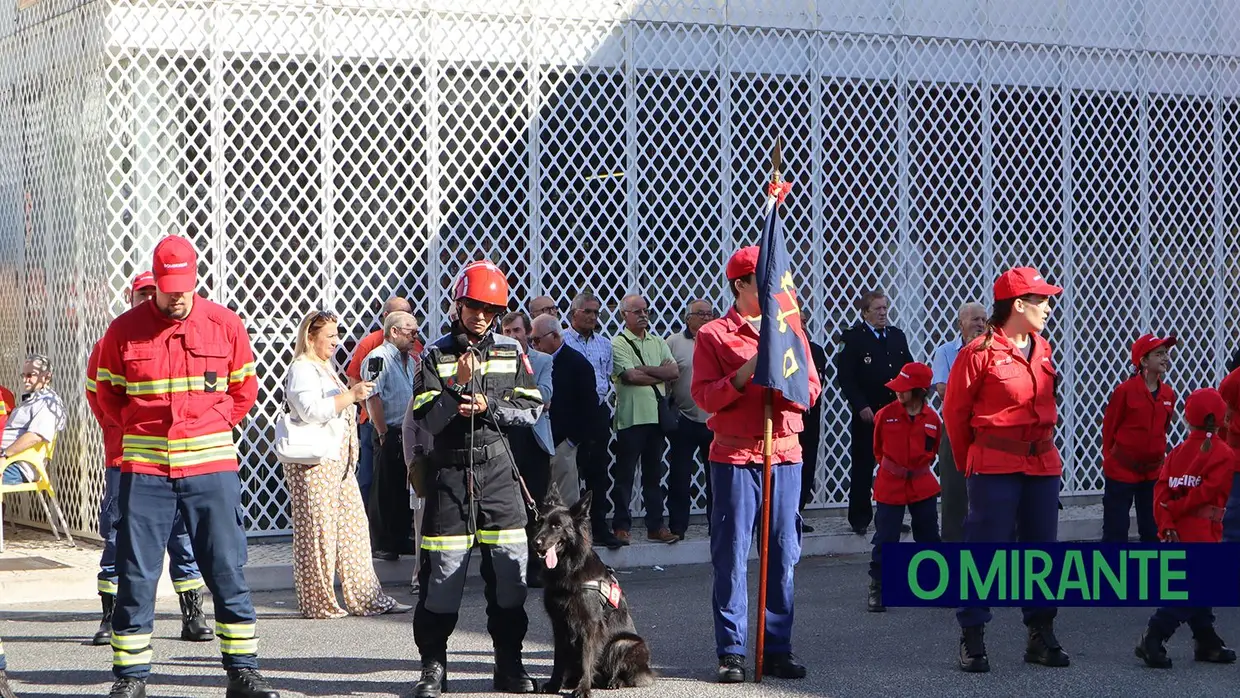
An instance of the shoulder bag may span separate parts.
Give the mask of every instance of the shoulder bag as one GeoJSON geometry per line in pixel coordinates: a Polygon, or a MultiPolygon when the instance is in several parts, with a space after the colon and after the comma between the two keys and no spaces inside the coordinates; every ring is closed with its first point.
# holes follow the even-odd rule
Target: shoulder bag
{"type": "MultiPolygon", "coordinates": [[[[678,430],[679,418],[679,408],[674,404],[671,394],[665,395],[658,390],[657,386],[651,385],[651,389],[655,392],[658,409],[658,423],[664,434],[670,434],[678,430]]],[[[636,344],[625,335],[620,336],[632,347],[642,365],[648,365],[636,344]]]]}

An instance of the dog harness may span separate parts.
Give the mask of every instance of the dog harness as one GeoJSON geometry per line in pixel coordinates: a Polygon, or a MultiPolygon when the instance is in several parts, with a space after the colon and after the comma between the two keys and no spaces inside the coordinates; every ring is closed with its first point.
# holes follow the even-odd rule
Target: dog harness
{"type": "Polygon", "coordinates": [[[583,585],[585,588],[597,591],[602,597],[602,603],[618,609],[620,605],[622,594],[621,587],[613,577],[606,580],[596,580],[584,582],[583,585]]]}

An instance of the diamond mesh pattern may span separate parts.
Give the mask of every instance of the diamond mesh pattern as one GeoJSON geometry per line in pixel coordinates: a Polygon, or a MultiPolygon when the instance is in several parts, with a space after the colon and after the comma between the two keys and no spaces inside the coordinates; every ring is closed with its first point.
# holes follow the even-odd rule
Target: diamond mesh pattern
{"type": "MultiPolygon", "coordinates": [[[[14,387],[22,355],[31,349],[52,355],[71,416],[53,470],[73,528],[90,530],[102,487],[101,442],[78,389],[90,345],[123,307],[123,289],[162,235],[184,233],[200,247],[202,292],[243,315],[262,368],[260,404],[242,430],[250,531],[261,534],[288,530],[287,496],[269,447],[295,323],[315,306],[336,310],[348,338],[338,359],[369,329],[385,296],[407,294],[431,338],[445,323],[447,289],[464,262],[485,255],[508,268],[516,306],[544,292],[562,301],[589,289],[605,299],[604,333],[619,331],[616,306],[625,292],[642,291],[655,309],[652,328],[662,336],[678,330],[689,298],[729,301],[718,271],[733,248],[756,240],[761,188],[773,135],[781,135],[787,176],[796,184],[786,217],[811,334],[827,344],[856,318],[851,303],[863,287],[883,287],[918,359],[951,337],[955,308],[966,300],[986,301],[995,272],[1018,262],[1033,264],[1066,289],[1048,331],[1062,369],[1060,444],[1067,456],[1066,492],[1098,492],[1100,421],[1107,394],[1128,373],[1127,346],[1140,331],[1179,331],[1185,342],[1175,356],[1173,383],[1180,392],[1217,381],[1238,329],[1229,299],[1240,293],[1240,10],[1226,0],[1102,0],[1086,3],[1010,0],[770,3],[759,0],[486,1],[354,0],[256,2],[43,0],[23,9],[0,5],[0,239],[0,269],[12,283],[0,299],[0,382],[14,387]]],[[[848,435],[845,405],[829,373],[815,507],[846,500],[848,435]]],[[[18,502],[13,517],[38,519],[18,502]]]]}

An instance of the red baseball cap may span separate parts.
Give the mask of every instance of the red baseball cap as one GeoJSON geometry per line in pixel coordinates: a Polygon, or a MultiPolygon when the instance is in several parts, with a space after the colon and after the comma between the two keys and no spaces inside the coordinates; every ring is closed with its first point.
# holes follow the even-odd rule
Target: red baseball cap
{"type": "Polygon", "coordinates": [[[197,286],[197,257],[195,248],[187,239],[177,236],[168,236],[159,242],[154,250],[153,273],[156,284],[159,290],[165,293],[182,293],[194,291],[197,286]]]}
{"type": "Polygon", "coordinates": [[[759,246],[749,246],[740,249],[732,255],[727,263],[725,273],[729,281],[743,278],[755,273],[759,257],[759,246]]]}
{"type": "Polygon", "coordinates": [[[932,368],[924,363],[912,362],[904,365],[897,376],[890,381],[885,386],[895,392],[906,392],[918,388],[927,389],[931,386],[932,376],[932,368]]]}
{"type": "Polygon", "coordinates": [[[1227,406],[1220,393],[1215,388],[1203,388],[1194,391],[1189,395],[1185,403],[1185,418],[1189,425],[1195,428],[1203,427],[1207,416],[1213,415],[1216,426],[1223,426],[1223,421],[1227,406]]]}
{"type": "Polygon", "coordinates": [[[142,289],[155,286],[155,282],[153,274],[151,271],[142,271],[133,278],[131,285],[131,292],[136,292],[142,289]]]}
{"type": "Polygon", "coordinates": [[[1017,267],[1004,272],[996,281],[993,288],[995,301],[1007,300],[1030,294],[1049,296],[1059,295],[1063,289],[1047,282],[1033,267],[1017,267]]]}
{"type": "Polygon", "coordinates": [[[1172,347],[1177,345],[1178,341],[1175,335],[1162,338],[1147,333],[1136,340],[1132,346],[1132,360],[1133,364],[1139,367],[1141,363],[1141,359],[1151,352],[1161,347],[1172,347]]]}

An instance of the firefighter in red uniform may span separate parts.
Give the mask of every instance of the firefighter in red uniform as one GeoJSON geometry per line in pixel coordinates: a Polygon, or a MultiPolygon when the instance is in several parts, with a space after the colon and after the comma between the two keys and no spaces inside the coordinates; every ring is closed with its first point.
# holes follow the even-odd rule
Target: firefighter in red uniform
{"type": "Polygon", "coordinates": [[[1177,343],[1176,337],[1159,338],[1146,333],[1133,344],[1131,357],[1137,373],[1118,386],[1112,395],[1105,411],[1102,436],[1103,468],[1105,479],[1102,542],[1127,542],[1131,512],[1135,498],[1138,532],[1141,542],[1153,543],[1158,540],[1153,507],[1154,485],[1167,450],[1167,434],[1175,411],[1176,397],[1173,390],[1163,380],[1169,366],[1169,349],[1177,343]]]}
{"type": "Polygon", "coordinates": [[[884,385],[896,394],[897,399],[880,409],[874,418],[874,452],[879,467],[872,490],[877,503],[870,570],[871,581],[867,606],[870,612],[883,612],[881,577],[882,548],[884,543],[899,541],[905,508],[910,512],[913,539],[919,543],[940,543],[937,501],[941,488],[931,468],[937,454],[942,435],[941,420],[926,401],[933,374],[929,365],[913,362],[903,366],[897,376],[884,385]]]}
{"type": "MultiPolygon", "coordinates": [[[[1024,267],[1005,271],[994,283],[994,308],[986,332],[961,350],[950,372],[942,415],[957,465],[967,477],[969,509],[965,525],[965,542],[1012,542],[1049,542],[1057,541],[1058,501],[1062,463],[1053,439],[1057,415],[1055,391],[1057,376],[1048,342],[1040,336],[1050,311],[1050,298],[1063,290],[1046,282],[1035,269],[1024,267]]],[[[1054,607],[1025,607],[1022,615],[1029,634],[1024,661],[1057,667],[1069,666],[1069,659],[1053,633],[1054,607]]],[[[992,619],[989,607],[961,607],[956,616],[962,629],[959,659],[960,669],[970,672],[990,671],[984,641],[984,625],[992,619]]]]}
{"type": "MultiPolygon", "coordinates": [[[[1240,450],[1240,367],[1229,373],[1221,383],[1218,390],[1226,406],[1225,416],[1218,435],[1234,450],[1240,450]]],[[[1233,478],[1233,485],[1224,516],[1222,540],[1226,542],[1240,542],[1240,457],[1235,462],[1236,469],[1233,478]]]]}
{"type": "MultiPolygon", "coordinates": [[[[1167,456],[1155,486],[1154,510],[1160,537],[1163,541],[1179,543],[1211,543],[1221,541],[1223,505],[1228,501],[1236,452],[1214,434],[1223,423],[1226,405],[1218,391],[1208,388],[1195,391],[1186,399],[1185,418],[1190,428],[1188,438],[1167,456]]],[[[1182,623],[1187,623],[1194,634],[1194,660],[1215,663],[1230,663],[1236,661],[1236,653],[1227,647],[1214,629],[1214,615],[1209,607],[1161,607],[1154,612],[1134,653],[1152,668],[1168,668],[1172,666],[1164,645],[1182,623]]]]}
{"type": "MultiPolygon", "coordinates": [[[[698,406],[711,415],[707,424],[715,435],[710,449],[712,496],[710,535],[712,565],[714,569],[713,606],[719,683],[744,682],[748,611],[746,572],[754,527],[761,513],[764,412],[764,388],[751,383],[756,368],[761,313],[756,276],[759,248],[752,246],[740,249],[727,262],[725,273],[736,304],[726,315],[705,325],[699,332],[694,353],[691,395],[698,406]]],[[[773,407],[773,455],[768,597],[764,672],[773,677],[794,679],[805,678],[806,670],[790,651],[793,614],[793,569],[800,556],[801,544],[799,507],[802,461],[799,433],[803,430],[803,410],[777,393],[773,407]]],[[[811,362],[808,368],[809,404],[815,403],[821,391],[820,380],[811,362]]],[[[806,344],[805,357],[812,356],[806,344]]]]}
{"type": "Polygon", "coordinates": [[[206,584],[213,596],[216,626],[228,679],[227,698],[279,698],[257,669],[256,616],[242,569],[247,557],[237,451],[232,432],[253,406],[258,390],[253,354],[245,327],[233,311],[195,295],[197,255],[189,241],[172,235],[155,246],[153,270],[157,288],[155,300],[132,309],[112,322],[100,343],[96,383],[97,401],[103,416],[123,430],[117,550],[118,588],[112,630],[114,684],[108,698],[143,698],[152,656],[151,644],[156,588],[167,543],[178,512],[185,523],[206,584]]]}

